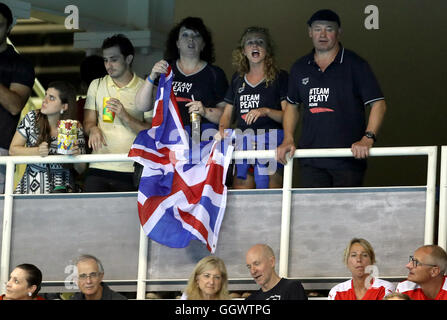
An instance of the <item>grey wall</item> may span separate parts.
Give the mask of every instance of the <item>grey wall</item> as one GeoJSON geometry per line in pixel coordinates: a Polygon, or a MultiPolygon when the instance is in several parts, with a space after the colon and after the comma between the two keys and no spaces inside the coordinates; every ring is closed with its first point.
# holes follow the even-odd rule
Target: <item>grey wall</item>
{"type": "MultiPolygon", "coordinates": [[[[316,288],[316,282],[325,282],[326,289],[332,287],[327,282],[334,277],[349,277],[349,273],[342,261],[343,251],[348,241],[354,237],[366,238],[375,248],[380,277],[404,278],[406,274],[405,265],[410,254],[424,242],[424,225],[425,191],[421,188],[366,188],[357,190],[298,190],[293,192],[290,225],[290,243],[288,259],[289,277],[307,279],[307,288],[316,288]]],[[[25,261],[35,264],[44,271],[44,281],[56,281],[49,290],[73,290],[63,286],[72,284],[74,259],[80,254],[87,253],[100,257],[105,267],[105,279],[117,281],[123,291],[135,290],[138,266],[139,226],[135,192],[118,194],[66,194],[17,197],[14,202],[13,212],[10,268],[25,261]]],[[[215,254],[224,260],[231,279],[239,280],[251,279],[245,264],[245,253],[255,243],[268,243],[276,253],[278,268],[280,260],[279,252],[281,235],[281,210],[282,196],[279,190],[260,191],[256,190],[231,190],[228,194],[226,214],[223,221],[215,254]]],[[[181,290],[198,260],[210,254],[204,245],[196,240],[184,249],[170,248],[149,240],[148,250],[147,279],[152,280],[148,286],[148,290],[181,290]],[[162,279],[176,280],[166,282],[162,279]]],[[[250,280],[239,288],[245,289],[247,284],[256,287],[250,280]]],[[[0,223],[3,219],[3,207],[0,207],[0,223]]],[[[0,226],[0,246],[2,231],[0,226]]]]}

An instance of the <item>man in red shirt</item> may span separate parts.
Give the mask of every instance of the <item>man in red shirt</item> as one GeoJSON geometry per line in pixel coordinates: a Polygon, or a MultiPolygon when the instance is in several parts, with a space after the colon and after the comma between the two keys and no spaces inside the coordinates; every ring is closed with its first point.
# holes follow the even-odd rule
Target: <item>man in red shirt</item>
{"type": "Polygon", "coordinates": [[[413,300],[447,300],[447,285],[445,273],[447,266],[447,254],[444,249],[436,245],[426,245],[419,248],[415,251],[413,256],[410,256],[409,262],[406,266],[409,270],[407,280],[398,284],[396,291],[407,295],[413,300]]]}

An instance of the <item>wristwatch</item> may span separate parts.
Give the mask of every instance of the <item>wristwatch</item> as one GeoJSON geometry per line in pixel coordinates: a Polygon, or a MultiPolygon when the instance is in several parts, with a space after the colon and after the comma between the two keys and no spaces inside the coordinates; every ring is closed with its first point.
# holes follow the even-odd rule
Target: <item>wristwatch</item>
{"type": "Polygon", "coordinates": [[[366,131],[364,135],[365,136],[368,138],[373,139],[374,143],[375,142],[377,141],[376,136],[373,132],[369,131],[366,131]]]}

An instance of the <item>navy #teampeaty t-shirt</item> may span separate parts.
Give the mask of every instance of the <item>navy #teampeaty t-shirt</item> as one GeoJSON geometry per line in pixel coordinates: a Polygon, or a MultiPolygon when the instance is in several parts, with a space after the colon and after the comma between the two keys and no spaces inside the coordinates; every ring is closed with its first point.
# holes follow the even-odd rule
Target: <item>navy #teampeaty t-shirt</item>
{"type": "MultiPolygon", "coordinates": [[[[366,128],[365,111],[365,106],[375,101],[384,99],[381,89],[368,63],[355,53],[340,46],[340,49],[334,61],[322,72],[314,60],[314,51],[296,61],[290,71],[287,99],[291,104],[302,104],[302,126],[300,140],[298,144],[298,148],[350,148],[353,143],[360,140],[363,136],[366,128]]],[[[361,161],[350,158],[322,158],[320,159],[302,159],[303,164],[308,163],[316,167],[331,168],[335,169],[355,165],[362,167],[366,165],[366,161],[361,161]]]]}
{"type": "MultiPolygon", "coordinates": [[[[196,101],[201,101],[206,108],[214,108],[218,103],[223,102],[226,91],[228,87],[228,83],[224,72],[219,67],[207,64],[201,69],[195,73],[188,75],[183,74],[178,68],[177,63],[172,64],[174,76],[172,84],[173,89],[177,102],[183,123],[185,126],[190,125],[190,116],[186,104],[192,101],[192,97],[196,101]]],[[[206,118],[202,118],[201,124],[210,123],[206,118]]]]}
{"type": "Polygon", "coordinates": [[[247,113],[254,109],[265,107],[272,109],[281,110],[281,101],[286,100],[287,94],[287,89],[288,75],[286,71],[281,70],[275,79],[267,87],[265,80],[255,85],[249,83],[245,78],[245,75],[242,79],[239,74],[235,73],[232,78],[232,81],[225,97],[225,101],[234,106],[237,122],[237,127],[243,130],[248,128],[255,129],[282,129],[282,124],[268,117],[261,117],[257,119],[257,121],[248,126],[244,120],[247,113]]]}

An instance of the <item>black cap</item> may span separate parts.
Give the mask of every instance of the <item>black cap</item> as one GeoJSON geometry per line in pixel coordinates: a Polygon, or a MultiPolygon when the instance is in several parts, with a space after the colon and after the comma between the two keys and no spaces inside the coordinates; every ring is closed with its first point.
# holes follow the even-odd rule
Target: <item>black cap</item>
{"type": "Polygon", "coordinates": [[[6,4],[2,3],[0,3],[0,12],[7,21],[7,29],[11,25],[13,21],[13,17],[12,13],[10,9],[6,4]]]}
{"type": "Polygon", "coordinates": [[[327,21],[336,22],[340,28],[341,24],[339,17],[334,11],[327,9],[323,9],[314,13],[311,17],[307,22],[307,23],[310,27],[314,21],[327,21]]]}

